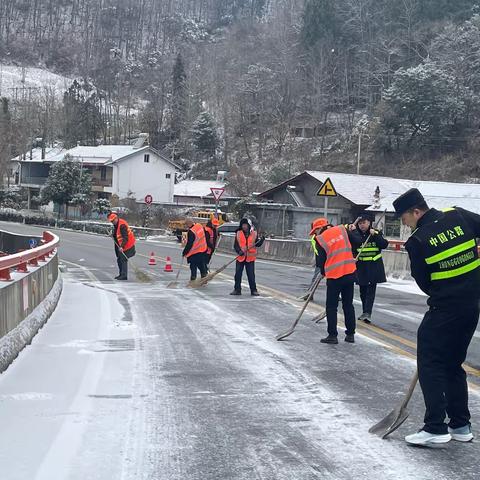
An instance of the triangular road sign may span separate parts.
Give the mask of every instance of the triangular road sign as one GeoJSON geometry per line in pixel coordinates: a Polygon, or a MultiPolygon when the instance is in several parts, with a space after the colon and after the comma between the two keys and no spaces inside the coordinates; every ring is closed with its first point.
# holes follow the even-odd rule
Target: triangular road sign
{"type": "Polygon", "coordinates": [[[225,190],[224,188],[218,188],[210,187],[211,191],[215,199],[216,200],[218,201],[223,194],[225,190]]]}
{"type": "Polygon", "coordinates": [[[332,197],[338,196],[337,195],[337,193],[334,187],[330,178],[327,178],[323,184],[321,186],[318,192],[317,191],[317,196],[332,197]]]}

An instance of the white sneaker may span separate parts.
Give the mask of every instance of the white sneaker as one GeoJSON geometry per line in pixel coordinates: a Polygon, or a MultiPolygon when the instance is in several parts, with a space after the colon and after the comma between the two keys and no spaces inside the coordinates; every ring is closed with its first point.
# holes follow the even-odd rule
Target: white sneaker
{"type": "Polygon", "coordinates": [[[449,428],[448,430],[453,440],[455,440],[461,442],[470,442],[474,437],[470,425],[466,425],[466,426],[455,429],[453,429],[449,428]]]}
{"type": "Polygon", "coordinates": [[[421,430],[420,432],[410,435],[406,436],[405,441],[410,444],[415,445],[423,446],[434,444],[440,444],[447,443],[453,438],[449,433],[445,434],[434,434],[421,430]]]}

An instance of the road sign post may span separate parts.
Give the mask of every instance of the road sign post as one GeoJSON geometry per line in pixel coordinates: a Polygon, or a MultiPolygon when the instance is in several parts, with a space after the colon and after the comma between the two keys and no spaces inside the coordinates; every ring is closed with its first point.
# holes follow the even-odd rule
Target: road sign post
{"type": "Polygon", "coordinates": [[[225,190],[224,188],[219,188],[211,187],[211,192],[215,199],[215,208],[216,216],[218,219],[219,200],[220,198],[223,194],[225,190]]]}
{"type": "MultiPolygon", "coordinates": [[[[149,194],[147,194],[144,199],[146,206],[146,213],[145,224],[145,228],[148,228],[149,226],[150,214],[150,207],[153,202],[153,196],[149,194]]],[[[147,235],[145,232],[145,237],[147,237],[147,235]]]]}
{"type": "Polygon", "coordinates": [[[330,178],[327,178],[322,184],[318,192],[317,191],[317,196],[324,197],[324,216],[328,221],[328,207],[329,197],[336,197],[337,193],[330,178]]]}

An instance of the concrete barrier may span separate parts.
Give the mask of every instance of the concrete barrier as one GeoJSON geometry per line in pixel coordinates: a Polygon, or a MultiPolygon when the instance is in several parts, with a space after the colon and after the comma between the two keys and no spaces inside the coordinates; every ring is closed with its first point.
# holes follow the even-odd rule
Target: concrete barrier
{"type": "MultiPolygon", "coordinates": [[[[30,343],[38,331],[45,323],[55,308],[61,293],[61,282],[59,278],[57,249],[58,238],[52,234],[43,237],[49,240],[42,245],[24,252],[15,254],[0,258],[0,268],[14,269],[15,265],[25,271],[23,273],[15,272],[11,274],[11,281],[0,281],[0,372],[4,371],[26,345],[30,343]]],[[[19,237],[18,242],[24,241],[19,237]]]]}
{"type": "MultiPolygon", "coordinates": [[[[298,239],[291,240],[287,239],[269,239],[267,238],[262,246],[258,250],[258,258],[274,260],[284,262],[301,264],[314,266],[314,256],[311,247],[310,241],[298,239]]],[[[387,276],[404,279],[411,279],[408,255],[405,251],[384,250],[382,253],[387,276]]],[[[222,238],[219,249],[226,253],[235,253],[233,246],[235,237],[234,234],[222,234],[222,238]]]]}

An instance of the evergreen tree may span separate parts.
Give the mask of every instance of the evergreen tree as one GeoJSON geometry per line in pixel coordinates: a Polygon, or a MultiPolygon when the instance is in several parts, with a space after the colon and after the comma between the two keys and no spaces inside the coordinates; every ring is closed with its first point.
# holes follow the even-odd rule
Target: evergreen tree
{"type": "Polygon", "coordinates": [[[52,201],[60,205],[65,205],[65,214],[68,219],[68,204],[74,200],[84,199],[89,197],[91,193],[92,181],[91,174],[83,168],[80,162],[74,160],[67,155],[63,160],[53,164],[50,170],[46,183],[41,192],[42,200],[46,202],[52,201]]]}
{"type": "Polygon", "coordinates": [[[66,147],[73,147],[79,142],[85,145],[96,145],[98,136],[100,135],[102,128],[102,120],[99,108],[99,99],[98,94],[95,88],[88,80],[80,81],[75,80],[64,95],[63,101],[64,123],[63,139],[66,147]]]}
{"type": "Polygon", "coordinates": [[[8,168],[8,162],[10,161],[12,152],[12,123],[8,99],[4,98],[0,98],[0,180],[1,182],[8,168]]]}
{"type": "Polygon", "coordinates": [[[206,111],[202,111],[192,127],[193,142],[197,150],[201,153],[212,155],[214,155],[218,144],[218,138],[214,121],[210,114],[206,111]]]}
{"type": "Polygon", "coordinates": [[[325,39],[335,38],[339,32],[339,20],[336,13],[334,0],[307,0],[302,17],[301,34],[301,40],[303,45],[307,50],[315,47],[317,43],[325,39]]]}
{"type": "Polygon", "coordinates": [[[172,137],[175,139],[179,139],[185,131],[185,120],[187,109],[187,85],[186,83],[187,79],[181,54],[178,54],[173,68],[172,81],[171,121],[171,127],[172,137]]]}

